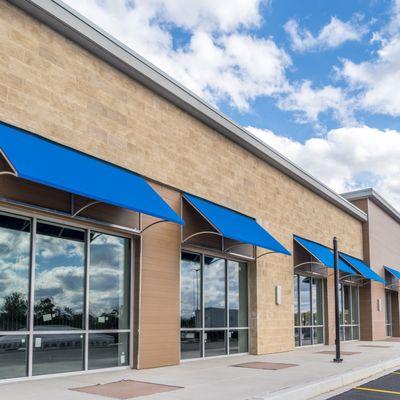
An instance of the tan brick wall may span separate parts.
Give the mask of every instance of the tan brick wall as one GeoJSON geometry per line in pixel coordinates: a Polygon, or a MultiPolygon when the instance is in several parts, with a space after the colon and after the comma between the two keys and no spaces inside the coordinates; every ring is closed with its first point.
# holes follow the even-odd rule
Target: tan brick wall
{"type": "MultiPolygon", "coordinates": [[[[342,249],[357,256],[362,256],[361,224],[350,216],[174,106],[7,3],[0,0],[0,119],[127,168],[160,182],[201,196],[253,216],[291,250],[292,246],[291,234],[295,233],[329,245],[333,235],[337,235],[342,249]]],[[[257,336],[252,332],[253,347],[260,353],[288,350],[293,347],[293,262],[291,257],[270,255],[260,259],[255,272],[257,291],[254,314],[258,327],[257,336]],[[275,285],[282,285],[283,304],[276,307],[274,299],[275,285]]]]}

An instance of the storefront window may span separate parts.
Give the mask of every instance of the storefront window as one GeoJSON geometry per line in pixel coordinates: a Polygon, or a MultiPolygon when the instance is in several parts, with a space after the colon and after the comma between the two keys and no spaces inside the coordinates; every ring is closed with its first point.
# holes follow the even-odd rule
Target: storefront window
{"type": "Polygon", "coordinates": [[[90,329],[129,329],[129,305],[130,263],[129,240],[125,238],[109,235],[97,232],[92,232],[90,236],[90,255],[89,278],[89,318],[90,329]]]}
{"type": "Polygon", "coordinates": [[[205,327],[214,328],[218,328],[226,326],[226,293],[225,260],[223,259],[212,257],[205,257],[204,266],[204,284],[203,288],[204,292],[204,317],[205,327]]]}
{"type": "Polygon", "coordinates": [[[66,330],[73,329],[83,329],[84,297],[84,274],[85,252],[85,232],[58,225],[49,224],[37,222],[36,245],[35,284],[34,325],[42,330],[53,330],[54,328],[66,330]]]}
{"type": "Polygon", "coordinates": [[[248,327],[248,312],[247,308],[248,304],[247,272],[247,264],[229,260],[228,264],[229,300],[229,327],[248,327]]]}
{"type": "Polygon", "coordinates": [[[5,214],[0,215],[0,379],[24,377],[31,371],[33,376],[129,365],[130,320],[131,250],[131,239],[55,223],[5,214]]]}
{"type": "Polygon", "coordinates": [[[183,253],[181,261],[181,328],[201,328],[202,324],[201,303],[201,258],[199,254],[183,253]]]}
{"type": "Polygon", "coordinates": [[[323,304],[323,281],[321,279],[298,275],[294,275],[294,312],[295,334],[295,346],[301,346],[324,343],[324,327],[323,304]]]}
{"type": "Polygon", "coordinates": [[[248,351],[248,295],[247,264],[240,262],[183,251],[181,261],[181,359],[187,359],[231,354],[244,353],[248,351]]]}
{"type": "Polygon", "coordinates": [[[28,329],[28,308],[29,286],[31,223],[29,219],[16,218],[12,216],[4,215],[0,214],[0,274],[1,278],[0,283],[0,331],[19,331],[28,329]]]}

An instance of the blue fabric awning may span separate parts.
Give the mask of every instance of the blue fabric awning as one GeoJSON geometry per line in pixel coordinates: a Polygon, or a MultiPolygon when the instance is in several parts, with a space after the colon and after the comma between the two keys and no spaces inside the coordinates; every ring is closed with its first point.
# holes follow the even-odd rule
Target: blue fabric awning
{"type": "Polygon", "coordinates": [[[344,253],[340,252],[339,253],[340,257],[349,264],[353,268],[361,275],[365,278],[386,284],[386,281],[375,272],[366,264],[361,260],[359,259],[344,253]]]}
{"type": "MultiPolygon", "coordinates": [[[[309,253],[316,259],[325,266],[329,268],[334,268],[334,254],[332,250],[325,246],[319,243],[302,238],[296,235],[293,235],[296,242],[298,243],[309,253]]],[[[342,260],[338,257],[338,267],[339,271],[349,274],[357,275],[357,273],[349,266],[342,260]]]]}
{"type": "Polygon", "coordinates": [[[386,266],[384,266],[385,269],[397,279],[400,279],[400,271],[397,270],[386,266]]]}
{"type": "Polygon", "coordinates": [[[131,172],[90,156],[68,148],[6,124],[0,123],[0,148],[16,171],[18,177],[95,200],[135,211],[180,224],[183,224],[182,220],[143,178],[131,172]]]}
{"type": "Polygon", "coordinates": [[[254,219],[216,204],[192,195],[184,194],[184,198],[210,222],[218,232],[227,238],[239,241],[243,243],[254,245],[279,253],[290,255],[290,252],[270,234],[257,223],[254,219]]]}

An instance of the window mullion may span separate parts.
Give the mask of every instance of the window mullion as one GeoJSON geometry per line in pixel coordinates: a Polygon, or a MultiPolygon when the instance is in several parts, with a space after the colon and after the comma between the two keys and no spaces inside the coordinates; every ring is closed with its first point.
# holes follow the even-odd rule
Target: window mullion
{"type": "Polygon", "coordinates": [[[35,276],[36,254],[36,235],[37,221],[36,217],[31,219],[32,226],[31,227],[31,235],[30,258],[30,270],[29,293],[29,313],[28,311],[29,319],[29,324],[28,357],[28,376],[32,376],[33,364],[33,341],[34,319],[34,294],[35,276]]]}

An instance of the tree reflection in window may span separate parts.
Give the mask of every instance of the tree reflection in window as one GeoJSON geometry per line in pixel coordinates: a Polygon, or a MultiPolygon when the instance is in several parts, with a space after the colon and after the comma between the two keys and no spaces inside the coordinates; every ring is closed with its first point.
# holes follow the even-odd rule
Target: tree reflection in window
{"type": "Polygon", "coordinates": [[[130,251],[129,240],[125,238],[100,233],[92,232],[90,240],[89,295],[89,323],[90,329],[129,329],[129,313],[130,251]]]}
{"type": "Polygon", "coordinates": [[[23,330],[27,329],[28,298],[29,288],[30,243],[30,238],[31,224],[29,219],[17,218],[10,216],[0,214],[0,331],[10,331],[23,330]]]}
{"type": "Polygon", "coordinates": [[[83,230],[76,230],[68,227],[38,222],[37,227],[36,254],[34,320],[35,327],[42,327],[50,330],[59,329],[83,329],[84,295],[85,234],[83,230]]]}

